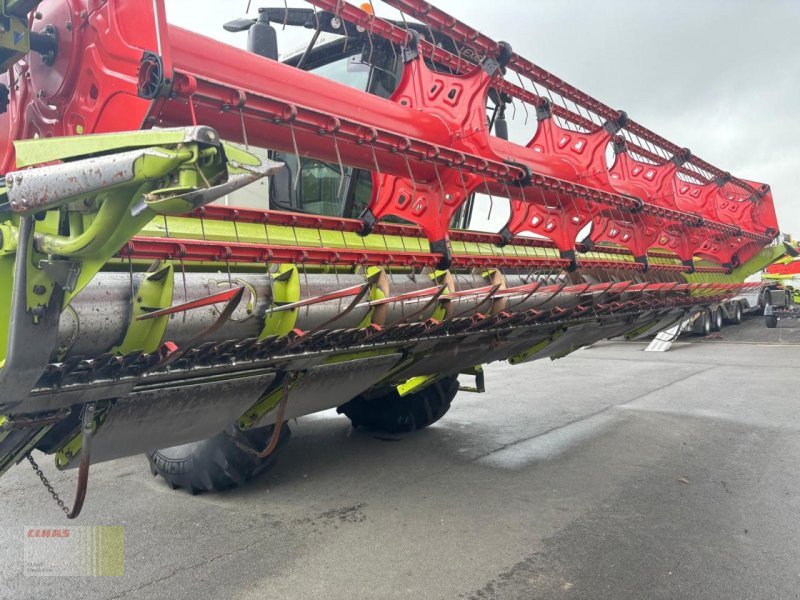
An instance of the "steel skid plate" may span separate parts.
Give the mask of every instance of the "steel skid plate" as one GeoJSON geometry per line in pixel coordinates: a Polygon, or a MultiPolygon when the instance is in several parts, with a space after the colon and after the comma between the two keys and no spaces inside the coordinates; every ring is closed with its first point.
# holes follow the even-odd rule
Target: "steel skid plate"
{"type": "Polygon", "coordinates": [[[559,358],[567,355],[581,347],[592,344],[603,339],[618,336],[635,327],[638,320],[631,322],[613,320],[607,323],[590,322],[570,327],[561,335],[540,350],[528,355],[524,359],[512,362],[518,364],[546,358],[559,358]]]}
{"type": "MultiPolygon", "coordinates": [[[[388,355],[351,360],[313,367],[307,370],[305,374],[290,390],[285,419],[290,419],[340,406],[376,384],[402,359],[401,353],[394,353],[388,355]]],[[[257,425],[262,426],[274,423],[277,411],[273,409],[257,425]]]]}
{"type": "MultiPolygon", "coordinates": [[[[201,440],[215,435],[231,424],[261,397],[277,377],[274,372],[243,377],[209,381],[165,388],[161,387],[133,393],[130,397],[118,400],[110,410],[102,425],[95,434],[92,445],[92,464],[154,450],[201,440]]],[[[66,468],[78,467],[79,456],[75,456],[66,468]]]]}

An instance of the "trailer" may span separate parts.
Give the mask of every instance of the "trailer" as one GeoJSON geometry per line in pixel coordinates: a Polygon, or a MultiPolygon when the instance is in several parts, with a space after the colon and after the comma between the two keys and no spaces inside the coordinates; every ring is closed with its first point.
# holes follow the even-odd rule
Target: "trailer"
{"type": "Polygon", "coordinates": [[[712,333],[721,331],[726,324],[740,324],[745,315],[745,308],[750,306],[747,298],[744,294],[731,299],[709,305],[691,313],[683,330],[697,336],[706,336],[712,333]]]}
{"type": "Polygon", "coordinates": [[[800,318],[800,307],[795,302],[795,295],[793,289],[776,282],[768,283],[765,288],[763,296],[763,312],[766,328],[777,328],[780,321],[784,319],[796,319],[800,318]]]}
{"type": "Polygon", "coordinates": [[[706,336],[712,333],[719,332],[727,325],[739,325],[747,315],[763,315],[767,303],[766,298],[771,286],[763,283],[731,298],[718,302],[714,302],[691,313],[682,331],[699,336],[706,336]]]}
{"type": "MultiPolygon", "coordinates": [[[[686,333],[698,336],[706,336],[720,331],[727,325],[739,325],[746,315],[763,315],[768,301],[769,290],[774,287],[774,282],[765,277],[764,270],[775,263],[798,255],[792,241],[781,238],[769,247],[765,248],[750,260],[748,264],[737,269],[735,275],[746,281],[737,294],[696,308],[690,311],[680,328],[680,333],[686,333]]],[[[715,285],[715,277],[692,274],[686,277],[697,282],[705,281],[708,286],[715,285]]]]}

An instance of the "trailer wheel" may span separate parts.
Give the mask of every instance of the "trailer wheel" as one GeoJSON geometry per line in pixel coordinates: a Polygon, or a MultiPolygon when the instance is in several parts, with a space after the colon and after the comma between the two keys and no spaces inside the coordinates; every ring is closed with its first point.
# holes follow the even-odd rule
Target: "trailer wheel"
{"type": "Polygon", "coordinates": [[[147,455],[152,475],[161,475],[171,489],[183,488],[193,495],[202,492],[225,490],[242,485],[271,466],[274,462],[279,451],[288,441],[291,434],[288,426],[284,423],[277,448],[268,458],[262,459],[244,449],[250,448],[256,451],[263,450],[271,438],[274,425],[245,431],[223,432],[205,440],[148,452],[147,455]]]}
{"type": "Polygon", "coordinates": [[[710,309],[707,309],[705,313],[705,318],[702,335],[707,337],[711,333],[712,329],[712,325],[713,321],[712,316],[710,309]]]}
{"type": "Polygon", "coordinates": [[[419,392],[402,397],[394,390],[382,397],[370,399],[359,396],[338,408],[336,412],[347,415],[354,428],[361,426],[371,431],[394,433],[406,433],[429,426],[441,418],[449,410],[452,401],[459,389],[458,377],[445,377],[419,392]]]}
{"type": "Polygon", "coordinates": [[[722,308],[718,307],[712,314],[711,323],[711,330],[717,332],[722,330],[723,324],[723,315],[722,308]]]}
{"type": "Polygon", "coordinates": [[[732,324],[740,324],[743,319],[743,308],[741,302],[736,302],[734,310],[734,315],[730,320],[732,324]]]}
{"type": "Polygon", "coordinates": [[[711,331],[711,324],[712,320],[710,311],[706,310],[698,317],[700,320],[700,324],[699,328],[693,327],[693,335],[700,337],[704,337],[709,335],[711,331]]]}
{"type": "Polygon", "coordinates": [[[776,315],[765,315],[765,323],[767,328],[776,328],[777,326],[778,320],[776,315]]]}

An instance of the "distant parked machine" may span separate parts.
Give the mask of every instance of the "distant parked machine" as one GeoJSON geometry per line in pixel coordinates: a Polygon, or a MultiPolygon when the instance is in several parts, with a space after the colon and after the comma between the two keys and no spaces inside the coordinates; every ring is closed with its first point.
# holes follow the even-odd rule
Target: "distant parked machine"
{"type": "Polygon", "coordinates": [[[787,253],[787,255],[773,264],[767,267],[762,277],[762,281],[768,283],[779,284],[789,292],[792,297],[794,303],[800,304],[800,259],[796,253],[787,253]]]}
{"type": "MultiPolygon", "coordinates": [[[[725,325],[741,323],[744,317],[749,314],[763,315],[767,305],[771,304],[770,290],[778,289],[788,289],[790,297],[795,289],[775,279],[771,272],[774,264],[782,262],[787,263],[796,259],[798,252],[788,236],[779,242],[764,250],[747,265],[743,265],[734,270],[742,280],[753,281],[750,285],[743,286],[737,290],[737,295],[696,307],[688,312],[679,329],[674,332],[675,336],[685,333],[700,336],[705,336],[721,330],[725,325]],[[758,272],[762,273],[760,280],[753,280],[758,272]]],[[[685,276],[694,283],[703,284],[708,290],[697,289],[696,294],[712,293],[714,289],[726,285],[715,278],[711,279],[701,274],[695,274],[685,276]]]]}
{"type": "Polygon", "coordinates": [[[771,283],[765,285],[763,296],[763,311],[765,322],[767,328],[777,328],[779,320],[790,318],[800,318],[800,305],[795,303],[795,290],[792,288],[779,283],[771,283]]]}

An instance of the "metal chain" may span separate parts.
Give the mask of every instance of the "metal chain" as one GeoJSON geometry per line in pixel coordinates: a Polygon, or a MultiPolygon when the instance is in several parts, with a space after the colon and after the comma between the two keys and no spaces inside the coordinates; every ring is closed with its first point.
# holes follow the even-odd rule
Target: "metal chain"
{"type": "Polygon", "coordinates": [[[53,487],[30,453],[28,453],[27,458],[35,472],[47,490],[64,513],[69,517],[71,511],[65,504],[53,487]]]}

